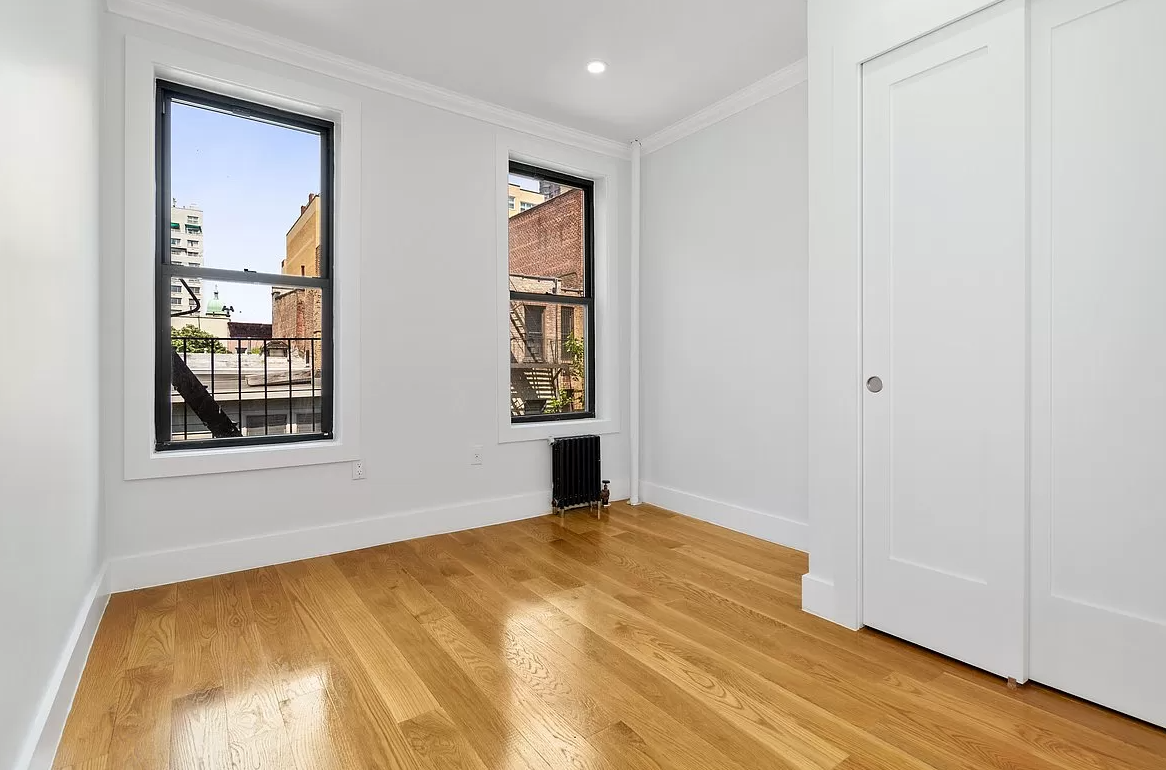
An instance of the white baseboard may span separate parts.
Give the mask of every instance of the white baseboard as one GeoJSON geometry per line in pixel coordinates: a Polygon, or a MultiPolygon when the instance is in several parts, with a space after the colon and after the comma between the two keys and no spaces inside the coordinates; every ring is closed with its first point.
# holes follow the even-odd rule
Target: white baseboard
{"type": "Polygon", "coordinates": [[[643,501],[733,530],[802,551],[807,550],[809,529],[808,524],[773,514],[759,511],[712,499],[649,482],[641,482],[641,496],[643,501]]]}
{"type": "Polygon", "coordinates": [[[48,770],[51,766],[91,647],[109,596],[107,567],[103,565],[82,603],[68,638],[44,693],[27,738],[15,765],[16,770],[48,770]]]}
{"type": "Polygon", "coordinates": [[[850,630],[857,630],[862,627],[860,623],[856,625],[853,619],[844,620],[840,617],[837,607],[837,596],[834,582],[806,573],[802,579],[802,610],[850,630]]]}
{"type": "Polygon", "coordinates": [[[802,607],[804,611],[835,623],[832,616],[834,612],[834,586],[831,582],[807,573],[802,576],[802,607]]]}
{"type": "Polygon", "coordinates": [[[112,591],[118,592],[194,579],[364,548],[408,539],[531,518],[548,512],[550,505],[549,493],[545,491],[403,512],[328,525],[110,559],[110,583],[112,591]]]}

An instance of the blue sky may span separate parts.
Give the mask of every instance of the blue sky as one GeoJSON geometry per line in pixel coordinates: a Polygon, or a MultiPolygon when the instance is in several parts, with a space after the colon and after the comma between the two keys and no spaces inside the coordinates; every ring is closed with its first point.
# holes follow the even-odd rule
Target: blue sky
{"type": "Polygon", "coordinates": [[[525,190],[536,192],[540,192],[540,185],[538,180],[528,177],[515,174],[509,174],[509,183],[516,185],[525,190]]]}
{"type": "MultiPolygon", "coordinates": [[[[208,267],[278,273],[286,251],[285,235],[297,218],[310,193],[320,192],[320,137],[313,134],[175,103],[171,117],[171,191],[179,206],[198,205],[204,210],[204,265],[208,267]]],[[[222,301],[235,307],[234,320],[271,322],[270,287],[217,282],[222,301]]],[[[209,301],[217,283],[204,280],[203,295],[209,301]]]]}

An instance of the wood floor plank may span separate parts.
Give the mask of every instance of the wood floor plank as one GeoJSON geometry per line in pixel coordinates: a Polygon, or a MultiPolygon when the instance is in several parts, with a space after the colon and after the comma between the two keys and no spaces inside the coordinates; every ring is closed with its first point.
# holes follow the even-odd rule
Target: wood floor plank
{"type": "Polygon", "coordinates": [[[224,690],[220,687],[203,689],[175,699],[171,705],[171,723],[169,758],[169,770],[226,770],[231,766],[226,723],[227,716],[224,690]]]}
{"type": "Polygon", "coordinates": [[[579,587],[583,583],[573,576],[547,561],[535,558],[530,552],[522,548],[520,544],[501,536],[498,528],[487,528],[481,531],[481,540],[495,551],[501,559],[525,569],[529,576],[523,582],[540,576],[563,588],[579,587]]]}
{"type": "Polygon", "coordinates": [[[592,737],[592,742],[610,757],[618,762],[618,766],[627,770],[676,770],[694,766],[688,764],[682,754],[677,754],[671,757],[649,745],[633,729],[623,722],[619,722],[592,737]]]}
{"type": "MultiPolygon", "coordinates": [[[[533,714],[531,735],[538,738],[534,748],[553,765],[569,762],[576,766],[604,767],[603,761],[586,742],[586,736],[617,721],[571,679],[574,672],[555,667],[515,625],[501,621],[474,599],[482,584],[466,569],[464,578],[452,577],[429,588],[454,616],[426,623],[426,630],[484,691],[498,702],[510,701],[512,708],[533,714]]],[[[482,569],[487,559],[478,558],[455,542],[441,541],[434,544],[454,560],[459,553],[474,560],[474,567],[482,569]]],[[[494,563],[489,571],[498,582],[517,586],[504,566],[494,563]]],[[[531,594],[532,599],[541,603],[542,599],[531,594]]]]}
{"type": "Polygon", "coordinates": [[[458,532],[112,596],[96,635],[53,766],[54,770],[396,770],[556,770],[566,767],[623,770],[1166,770],[1166,732],[1032,683],[1011,691],[996,677],[872,630],[850,631],[801,611],[799,593],[806,555],[662,509],[616,503],[596,516],[584,511],[458,532]]]}
{"type": "Polygon", "coordinates": [[[147,590],[135,596],[135,622],[126,664],[127,668],[150,666],[168,667],[173,665],[175,613],[177,598],[177,585],[169,585],[147,590]]]}
{"type": "Polygon", "coordinates": [[[111,770],[109,763],[108,755],[103,755],[92,759],[64,767],[63,770],[111,770]]]}
{"type": "Polygon", "coordinates": [[[1005,734],[1009,743],[1026,747],[1033,753],[1062,764],[1103,768],[1136,767],[1152,760],[1162,761],[1166,756],[1166,744],[1161,751],[1151,752],[1098,731],[1031,707],[1010,696],[1011,691],[997,686],[986,688],[951,674],[945,674],[924,685],[915,685],[911,692],[913,703],[922,700],[935,710],[952,713],[963,710],[978,723],[1005,734]]]}
{"type": "Polygon", "coordinates": [[[616,606],[616,602],[607,600],[598,592],[587,588],[564,591],[550,597],[551,601],[576,620],[623,649],[657,672],[704,701],[743,730],[768,746],[772,750],[774,766],[797,768],[832,768],[846,757],[846,753],[827,743],[756,695],[724,681],[692,661],[691,651],[680,645],[674,636],[665,634],[657,627],[616,606]]]}
{"type": "MultiPolygon", "coordinates": [[[[636,526],[642,529],[647,527],[650,520],[654,532],[691,544],[714,549],[721,555],[762,571],[777,574],[792,567],[803,575],[809,568],[804,554],[787,549],[774,549],[762,541],[734,531],[680,516],[646,519],[642,517],[628,520],[628,526],[636,526]]],[[[620,521],[622,508],[617,508],[614,515],[620,521]]]]}
{"type": "Polygon", "coordinates": [[[271,674],[271,667],[262,645],[247,592],[243,572],[214,578],[216,614],[223,639],[223,686],[226,703],[228,740],[232,757],[258,757],[257,761],[271,762],[270,755],[277,751],[279,743],[257,740],[267,732],[279,733],[283,728],[279,705],[280,697],[271,674]]]}
{"type": "Polygon", "coordinates": [[[985,673],[975,677],[945,673],[928,683],[932,690],[949,694],[953,702],[980,719],[998,719],[1005,715],[1020,729],[1044,736],[1049,740],[1070,739],[1102,754],[1135,767],[1166,757],[1166,730],[1154,729],[1115,713],[1089,705],[1085,702],[1034,684],[1012,690],[1000,687],[997,679],[985,673]],[[1066,708],[1050,709],[1045,707],[1046,700],[1055,700],[1066,708]]]}
{"type": "Polygon", "coordinates": [[[695,559],[704,562],[749,581],[766,585],[777,590],[787,593],[791,592],[800,599],[801,573],[795,568],[779,573],[760,570],[724,557],[709,548],[685,543],[672,549],[695,559]]]}
{"type": "Polygon", "coordinates": [[[286,731],[291,762],[297,770],[357,770],[371,766],[354,745],[348,728],[343,722],[343,718],[327,689],[317,689],[304,692],[281,702],[280,706],[286,731]]]}
{"type": "MultiPolygon", "coordinates": [[[[680,752],[694,761],[696,767],[738,768],[737,762],[720,753],[705,740],[708,733],[707,712],[702,716],[700,737],[688,731],[658,704],[662,700],[658,695],[649,700],[649,692],[629,686],[620,670],[620,652],[592,636],[585,637],[592,644],[587,655],[587,646],[575,644],[555,631],[570,628],[573,634],[590,635],[590,631],[559,612],[530,611],[511,613],[506,598],[482,585],[468,586],[474,598],[500,618],[505,618],[511,627],[519,627],[530,643],[536,646],[542,655],[554,661],[556,667],[570,672],[574,687],[594,702],[601,703],[631,729],[639,729],[648,740],[680,752]],[[595,668],[614,675],[596,679],[593,674],[595,668]],[[585,658],[579,659],[579,652],[584,652],[585,658]],[[565,651],[564,642],[571,649],[565,651]]],[[[561,589],[547,580],[543,590],[551,594],[561,589]]],[[[734,754],[740,753],[740,735],[731,743],[734,754]]],[[[469,583],[471,579],[456,581],[461,585],[469,583]]]]}
{"type": "Polygon", "coordinates": [[[114,594],[110,599],[92,645],[54,761],[54,768],[77,767],[107,756],[112,735],[114,713],[119,695],[119,689],[134,628],[134,597],[130,594],[114,594]]]}
{"type": "Polygon", "coordinates": [[[415,717],[402,723],[401,727],[414,752],[429,770],[487,770],[485,766],[454,724],[443,713],[435,711],[415,717]]]}
{"type": "Polygon", "coordinates": [[[363,668],[365,676],[371,679],[396,721],[400,722],[436,710],[439,706],[433,695],[413,670],[406,657],[385,632],[375,616],[358,596],[333,559],[320,560],[314,573],[316,589],[320,595],[328,597],[331,613],[363,668]]]}
{"type": "Polygon", "coordinates": [[[264,655],[279,703],[325,688],[328,683],[330,664],[327,652],[313,645],[308,633],[293,608],[278,572],[273,567],[244,572],[244,582],[254,615],[254,628],[264,655]]]}
{"type": "MultiPolygon", "coordinates": [[[[614,724],[618,719],[608,707],[598,688],[591,686],[589,673],[581,669],[537,633],[533,620],[521,614],[506,615],[503,634],[500,640],[501,656],[508,665],[508,670],[527,684],[546,705],[557,712],[584,736],[589,736],[614,724]]],[[[481,606],[505,606],[505,600],[476,577],[455,579],[456,585],[481,606]]]]}
{"type": "MultiPolygon", "coordinates": [[[[452,617],[428,623],[426,629],[442,648],[459,664],[474,683],[496,703],[503,704],[504,714],[526,725],[526,737],[534,748],[551,767],[591,768],[598,770],[609,768],[609,764],[580,731],[573,726],[570,716],[548,700],[549,690],[530,684],[530,676],[523,679],[523,686],[511,686],[506,665],[452,617]]],[[[521,668],[535,668],[528,663],[521,668]]]]}
{"type": "Polygon", "coordinates": [[[225,636],[221,634],[215,590],[215,582],[212,577],[178,584],[175,615],[174,688],[176,696],[181,697],[222,687],[224,674],[225,636]]]}
{"type": "Polygon", "coordinates": [[[172,667],[141,666],[127,670],[122,678],[118,701],[114,713],[113,726],[108,755],[113,767],[126,770],[154,770],[170,766],[171,690],[173,671],[172,667]]]}
{"type": "Polygon", "coordinates": [[[332,563],[324,558],[277,567],[286,589],[298,599],[295,606],[306,613],[303,619],[306,627],[318,636],[320,647],[332,650],[334,655],[329,690],[333,703],[351,731],[353,740],[372,765],[417,770],[420,764],[409,748],[388,705],[382,698],[382,688],[370,677],[331,610],[331,598],[326,589],[332,581],[331,576],[320,578],[319,571],[332,569],[332,563]]]}
{"type": "Polygon", "coordinates": [[[398,601],[391,591],[385,590],[377,580],[366,572],[356,571],[349,574],[366,604],[375,609],[383,626],[400,648],[408,651],[411,663],[418,674],[431,688],[442,709],[458,727],[478,756],[490,767],[514,768],[518,770],[549,770],[553,767],[532,746],[521,727],[510,723],[500,710],[502,705],[490,699],[454,660],[450,657],[421,625],[398,601]]]}

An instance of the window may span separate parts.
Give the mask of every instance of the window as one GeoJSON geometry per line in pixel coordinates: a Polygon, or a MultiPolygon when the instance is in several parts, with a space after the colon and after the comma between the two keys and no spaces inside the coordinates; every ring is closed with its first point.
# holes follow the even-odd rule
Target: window
{"type": "Polygon", "coordinates": [[[575,317],[575,307],[565,305],[560,307],[559,341],[561,345],[560,354],[565,357],[570,356],[571,340],[578,337],[575,327],[574,319],[575,317]]]}
{"type": "MultiPolygon", "coordinates": [[[[280,443],[333,438],[332,248],[333,123],[184,86],[158,81],[156,199],[158,216],[155,375],[155,447],[158,451],[280,443]],[[178,252],[166,226],[173,201],[196,201],[222,232],[208,252],[186,265],[170,258],[178,252]],[[200,328],[171,310],[196,306],[178,280],[208,288],[208,298],[202,301],[200,328]],[[320,267],[310,275],[284,273],[283,264],[304,250],[310,250],[320,267]],[[269,340],[233,339],[227,321],[271,327],[269,340]],[[302,201],[319,200],[312,210],[318,221],[311,227],[296,227],[303,214],[302,201]],[[238,159],[277,158],[268,169],[260,162],[238,163],[238,159]],[[289,424],[290,414],[306,414],[312,419],[289,424]],[[307,231],[308,239],[292,240],[292,232],[307,231]],[[178,290],[183,291],[167,305],[163,298],[178,290]],[[266,203],[260,210],[249,204],[259,199],[266,203]]],[[[202,234],[201,216],[186,215],[186,232],[202,234]]],[[[187,245],[196,249],[201,241],[188,238],[187,245]]]]}
{"type": "Polygon", "coordinates": [[[509,210],[515,210],[516,200],[514,196],[508,196],[508,206],[509,210]]]}
{"type": "Polygon", "coordinates": [[[181,239],[177,238],[171,238],[170,241],[171,246],[176,246],[181,244],[181,239]]]}
{"type": "Polygon", "coordinates": [[[593,234],[593,182],[512,161],[509,170],[509,183],[534,200],[520,202],[522,212],[540,205],[540,214],[508,219],[510,330],[510,421],[519,423],[595,417],[595,354],[590,340],[594,339],[593,234]]]}
{"type": "Polygon", "coordinates": [[[544,346],[545,325],[544,320],[545,306],[527,304],[523,306],[524,312],[525,342],[524,361],[534,363],[542,363],[546,361],[544,346]]]}
{"type": "Polygon", "coordinates": [[[284,435],[288,433],[287,414],[271,414],[265,415],[261,413],[255,414],[249,414],[245,416],[244,429],[247,435],[284,435]]]}

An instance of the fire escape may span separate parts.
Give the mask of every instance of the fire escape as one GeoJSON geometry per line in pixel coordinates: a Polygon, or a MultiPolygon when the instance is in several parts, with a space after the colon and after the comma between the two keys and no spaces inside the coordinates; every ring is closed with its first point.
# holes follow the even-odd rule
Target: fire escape
{"type": "Polygon", "coordinates": [[[510,308],[511,340],[511,375],[510,382],[512,415],[541,414],[546,403],[555,399],[559,391],[559,379],[562,373],[557,365],[557,346],[555,340],[544,335],[528,335],[525,328],[525,321],[520,311],[521,303],[512,302],[510,308]]]}

